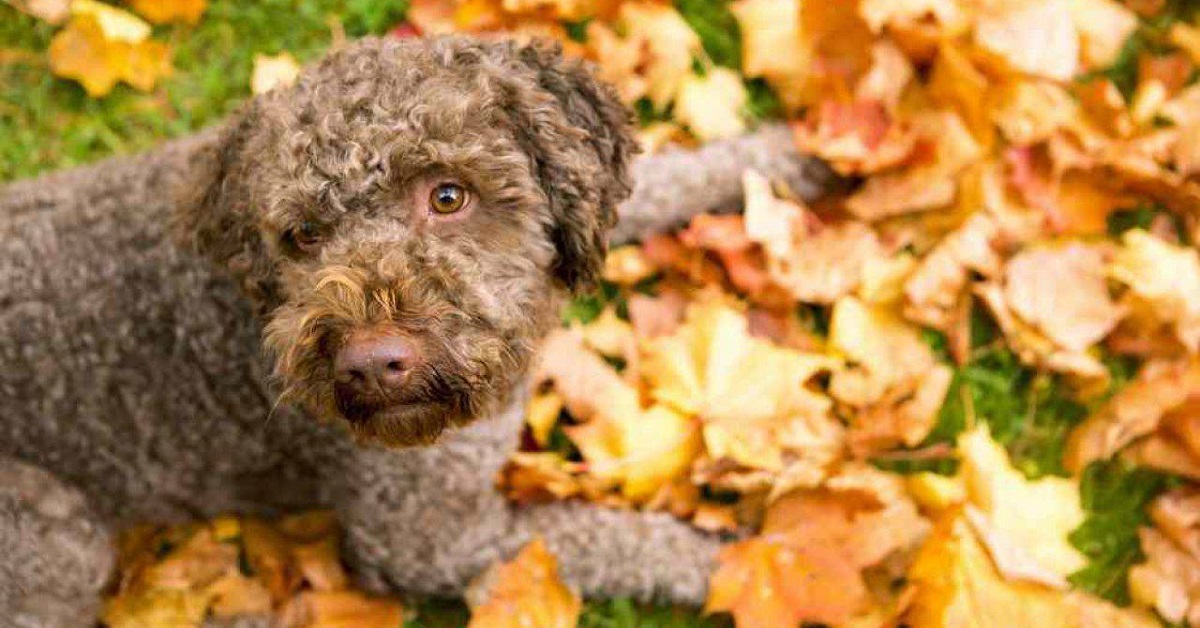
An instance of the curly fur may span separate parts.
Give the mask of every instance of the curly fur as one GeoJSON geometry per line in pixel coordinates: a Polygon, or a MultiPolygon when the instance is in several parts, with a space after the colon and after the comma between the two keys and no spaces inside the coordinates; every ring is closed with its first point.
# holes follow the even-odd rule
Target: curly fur
{"type": "MultiPolygon", "coordinates": [[[[497,471],[517,444],[522,418],[521,375],[540,333],[553,319],[554,292],[584,288],[596,277],[612,212],[629,187],[627,114],[580,68],[543,49],[451,39],[427,43],[366,41],[311,69],[298,87],[257,100],[227,125],[151,152],[0,188],[0,463],[0,488],[29,477],[10,458],[34,464],[76,488],[88,507],[69,518],[87,525],[42,525],[36,501],[0,496],[0,536],[37,552],[0,552],[0,627],[39,600],[72,600],[78,605],[40,616],[39,626],[76,625],[91,607],[112,557],[103,530],[138,520],[180,520],[231,511],[262,514],[333,506],[346,527],[346,554],[370,587],[455,595],[479,571],[538,535],[559,555],[565,578],[589,595],[624,595],[692,602],[702,599],[718,540],[671,518],[567,503],[514,509],[492,487],[497,471]],[[416,396],[451,401],[449,410],[393,423],[385,421],[360,434],[370,441],[421,442],[454,423],[433,446],[398,450],[354,441],[339,424],[313,420],[327,415],[327,345],[352,326],[394,324],[429,340],[437,373],[418,380],[416,396]],[[501,229],[459,221],[456,235],[430,233],[401,211],[406,174],[435,161],[480,174],[481,208],[506,208],[501,229]],[[300,254],[280,238],[289,221],[307,213],[335,226],[318,253],[300,254]],[[176,189],[188,189],[186,203],[172,201],[176,189]],[[278,403],[281,390],[302,404],[278,403]],[[264,360],[262,338],[275,355],[264,360]]],[[[823,180],[791,147],[786,128],[772,128],[742,140],[638,162],[638,189],[620,213],[647,231],[669,228],[692,212],[735,208],[737,177],[711,170],[753,166],[815,194],[823,180]],[[712,181],[701,196],[663,192],[694,189],[693,179],[712,181]]],[[[40,474],[42,490],[61,490],[50,474],[40,474]]]]}

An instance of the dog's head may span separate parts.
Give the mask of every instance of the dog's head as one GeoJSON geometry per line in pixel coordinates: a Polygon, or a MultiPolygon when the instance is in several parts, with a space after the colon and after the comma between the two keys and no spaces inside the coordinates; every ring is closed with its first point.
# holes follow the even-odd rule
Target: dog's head
{"type": "Polygon", "coordinates": [[[558,294],[591,287],[600,271],[615,207],[629,192],[628,162],[634,150],[628,110],[584,68],[547,46],[448,38],[432,40],[365,40],[333,54],[303,74],[294,87],[272,92],[252,102],[225,130],[219,143],[197,160],[193,185],[181,205],[177,232],[193,246],[231,271],[267,318],[265,345],[273,353],[284,396],[319,416],[344,420],[358,435],[394,445],[428,444],[447,427],[464,424],[498,408],[525,372],[537,341],[554,321],[558,294]]]}

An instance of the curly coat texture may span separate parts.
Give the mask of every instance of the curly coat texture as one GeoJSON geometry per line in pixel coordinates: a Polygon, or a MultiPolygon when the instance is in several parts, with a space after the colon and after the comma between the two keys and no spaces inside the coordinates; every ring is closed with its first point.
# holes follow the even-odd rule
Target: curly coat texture
{"type": "MultiPolygon", "coordinates": [[[[663,514],[642,514],[573,503],[514,508],[493,489],[495,474],[516,445],[522,422],[523,375],[540,332],[552,321],[556,290],[585,288],[599,271],[613,209],[627,192],[625,114],[586,73],[543,49],[451,39],[428,44],[364,41],[310,70],[297,88],[259,99],[222,130],[205,132],[149,153],[0,188],[0,420],[0,455],[47,470],[32,474],[25,463],[0,463],[0,487],[38,485],[70,497],[71,506],[47,510],[31,490],[0,492],[0,548],[23,546],[25,551],[0,551],[0,625],[71,626],[90,613],[112,560],[105,529],[138,520],[180,520],[231,511],[262,514],[314,507],[335,507],[346,529],[346,553],[364,583],[373,588],[455,595],[484,567],[540,535],[560,557],[564,577],[587,594],[700,602],[719,541],[663,514]],[[339,326],[396,319],[455,353],[468,401],[441,416],[428,431],[452,426],[434,446],[396,450],[358,441],[337,422],[313,420],[328,412],[305,364],[339,326]],[[389,217],[423,162],[481,189],[479,207],[509,210],[509,222],[422,226],[412,216],[389,217]],[[287,249],[286,230],[301,215],[330,226],[324,249],[314,258],[287,249]],[[203,256],[173,242],[171,222],[203,256]],[[51,613],[39,600],[72,600],[51,613]],[[299,404],[277,403],[280,391],[293,393],[299,404]],[[187,203],[172,202],[177,189],[191,190],[187,203]]],[[[826,181],[820,168],[792,152],[786,128],[769,128],[745,139],[636,161],[633,197],[620,207],[619,241],[675,226],[695,212],[736,209],[741,169],[750,165],[812,197],[826,181]]],[[[396,440],[423,440],[419,434],[389,434],[396,440]]]]}

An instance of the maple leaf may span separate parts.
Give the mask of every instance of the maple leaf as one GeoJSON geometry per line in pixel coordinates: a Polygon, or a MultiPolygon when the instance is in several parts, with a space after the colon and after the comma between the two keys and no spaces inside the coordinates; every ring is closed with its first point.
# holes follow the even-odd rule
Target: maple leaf
{"type": "Polygon", "coordinates": [[[632,286],[650,277],[656,272],[656,268],[647,260],[640,247],[633,245],[625,245],[610,250],[606,256],[604,263],[603,278],[607,281],[621,285],[632,286]]]}
{"type": "Polygon", "coordinates": [[[694,58],[702,49],[700,39],[672,6],[639,0],[621,3],[613,28],[596,21],[588,25],[587,48],[592,57],[606,61],[599,66],[599,76],[616,85],[625,102],[631,102],[645,95],[656,109],[661,109],[674,100],[690,71],[694,58]]]}
{"type": "Polygon", "coordinates": [[[130,4],[135,11],[154,24],[163,24],[171,22],[182,22],[190,24],[197,24],[207,5],[207,0],[131,0],[130,4]]]}
{"type": "Polygon", "coordinates": [[[738,0],[729,7],[738,22],[742,36],[742,73],[749,78],[762,77],[775,88],[788,108],[794,110],[804,104],[804,96],[811,69],[812,45],[802,32],[801,0],[738,0]]]}
{"type": "Polygon", "coordinates": [[[841,174],[872,174],[900,164],[911,155],[915,145],[915,138],[909,129],[894,119],[880,101],[866,101],[843,103],[829,98],[810,111],[800,123],[793,125],[798,147],[829,161],[841,174]]]}
{"type": "Polygon", "coordinates": [[[1135,602],[1152,607],[1165,619],[1176,624],[1200,624],[1200,514],[1200,490],[1194,487],[1182,487],[1158,497],[1151,506],[1150,513],[1156,529],[1144,528],[1139,530],[1141,544],[1147,556],[1147,561],[1132,568],[1129,575],[1131,593],[1135,602]]]}
{"type": "Polygon", "coordinates": [[[524,547],[511,561],[496,565],[473,582],[468,591],[468,600],[478,600],[472,606],[472,616],[467,628],[521,628],[531,626],[550,628],[573,628],[579,619],[582,603],[578,595],[559,580],[556,560],[541,539],[536,539],[524,547]]]}
{"type": "Polygon", "coordinates": [[[958,446],[969,507],[967,511],[968,518],[989,551],[999,570],[1006,578],[1030,580],[1061,588],[1066,588],[1066,576],[1084,566],[1086,559],[1069,543],[1068,534],[1082,523],[1084,517],[1079,497],[1079,487],[1077,481],[1049,476],[1031,482],[1010,465],[1006,451],[992,439],[986,427],[980,426],[959,437],[958,446]]]}
{"type": "Polygon", "coordinates": [[[1028,324],[1037,328],[1048,338],[1067,350],[1074,352],[1083,351],[1098,341],[1114,328],[1122,313],[1110,297],[1104,274],[1104,258],[1100,249],[1077,243],[1056,247],[1041,247],[1026,249],[1010,259],[1005,269],[1005,290],[1009,307],[1028,324]]]}
{"type": "Polygon", "coordinates": [[[702,141],[732,137],[742,134],[746,128],[743,113],[747,100],[747,94],[740,75],[736,72],[726,68],[714,67],[708,69],[703,76],[692,74],[688,75],[679,87],[673,111],[674,117],[702,141]]]}
{"type": "Polygon", "coordinates": [[[840,474],[826,481],[824,488],[791,492],[773,503],[767,512],[761,535],[723,548],[717,569],[711,577],[706,612],[731,611],[739,627],[793,626],[805,621],[840,624],[869,609],[874,601],[863,579],[862,570],[878,564],[888,557],[917,543],[929,529],[905,493],[902,479],[863,465],[850,465],[840,474]]]}
{"type": "Polygon", "coordinates": [[[974,214],[960,227],[946,236],[922,259],[904,282],[903,289],[906,300],[905,313],[911,319],[938,329],[947,329],[966,288],[971,271],[986,277],[994,277],[1001,271],[1002,260],[996,249],[1000,234],[1000,228],[993,219],[984,214],[974,214]]]}
{"type": "Polygon", "coordinates": [[[940,520],[929,540],[924,544],[908,574],[916,591],[905,619],[912,628],[1006,628],[1014,626],[1053,626],[1065,628],[1151,628],[1158,625],[1153,616],[1139,611],[1118,608],[1104,601],[1076,592],[1065,593],[1030,582],[1004,580],[996,570],[987,553],[961,515],[951,513],[940,520]]]}
{"type": "Polygon", "coordinates": [[[935,360],[928,346],[922,341],[918,330],[884,307],[868,305],[852,295],[841,299],[834,305],[830,327],[830,345],[845,357],[849,366],[836,370],[830,383],[830,393],[837,399],[853,406],[867,406],[881,400],[888,391],[900,386],[910,386],[935,365],[935,360]]]}
{"type": "Polygon", "coordinates": [[[301,68],[291,53],[284,52],[274,56],[255,54],[251,80],[251,92],[257,95],[265,93],[273,89],[292,85],[300,74],[301,68]]]}
{"type": "Polygon", "coordinates": [[[1087,68],[1105,68],[1116,62],[1126,41],[1137,27],[1137,17],[1128,7],[1114,0],[1070,0],[1068,4],[1075,27],[1078,29],[1081,43],[1082,60],[1087,68]]]}
{"type": "Polygon", "coordinates": [[[1167,414],[1184,403],[1190,396],[1200,392],[1200,362],[1185,359],[1176,361],[1160,360],[1151,362],[1140,370],[1136,379],[1114,396],[1074,430],[1068,439],[1064,463],[1068,470],[1079,472],[1093,461],[1107,459],[1133,441],[1156,431],[1167,414]]]}
{"type": "Polygon", "coordinates": [[[1200,350],[1200,256],[1194,248],[1173,245],[1140,229],[1126,231],[1122,238],[1122,246],[1109,267],[1109,275],[1129,287],[1130,300],[1134,302],[1134,310],[1147,314],[1159,323],[1171,326],[1180,343],[1190,351],[1200,350]]]}
{"type": "Polygon", "coordinates": [[[796,201],[783,200],[775,197],[767,180],[751,169],[742,174],[745,193],[745,231],[748,238],[762,245],[767,261],[767,271],[773,283],[785,289],[795,300],[828,304],[856,289],[861,282],[868,264],[883,259],[882,247],[873,231],[862,222],[848,221],[834,225],[823,225],[805,208],[796,201]]]}
{"type": "Polygon", "coordinates": [[[1077,72],[1080,42],[1068,0],[1031,0],[1024,2],[1002,2],[982,11],[975,24],[975,41],[981,47],[1005,59],[1014,69],[1058,80],[1068,80],[1077,72]]]}
{"type": "Polygon", "coordinates": [[[148,39],[150,26],[132,14],[91,0],[75,0],[72,4],[72,17],[69,23],[53,37],[49,49],[51,69],[56,75],[78,81],[92,98],[107,95],[119,81],[123,81],[143,91],[152,89],[157,80],[171,71],[167,48],[161,43],[148,39]]]}

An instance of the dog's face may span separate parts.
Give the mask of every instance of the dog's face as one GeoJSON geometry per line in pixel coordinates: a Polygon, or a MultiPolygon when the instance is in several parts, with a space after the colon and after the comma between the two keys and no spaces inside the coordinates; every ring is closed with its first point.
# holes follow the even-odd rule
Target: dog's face
{"type": "Polygon", "coordinates": [[[537,342],[555,318],[557,293],[588,288],[599,272],[615,207],[628,193],[627,163],[634,148],[626,109],[584,69],[546,48],[451,38],[428,41],[366,40],[333,55],[303,75],[295,87],[260,97],[227,129],[216,147],[198,160],[196,183],[180,206],[179,234],[232,271],[266,316],[266,347],[272,352],[285,397],[321,417],[344,420],[358,435],[393,445],[427,444],[444,430],[495,411],[524,374],[537,342]]]}

